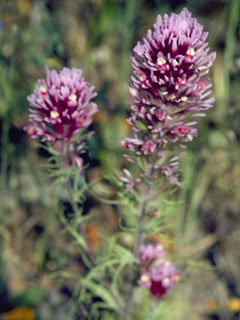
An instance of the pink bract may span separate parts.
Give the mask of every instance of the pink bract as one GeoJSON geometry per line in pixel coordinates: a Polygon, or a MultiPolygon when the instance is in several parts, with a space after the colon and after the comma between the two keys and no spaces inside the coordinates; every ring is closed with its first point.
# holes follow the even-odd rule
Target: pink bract
{"type": "Polygon", "coordinates": [[[195,118],[205,116],[204,112],[212,106],[214,98],[210,97],[212,84],[207,74],[215,58],[215,52],[209,53],[208,43],[206,41],[208,33],[203,31],[203,26],[199,24],[196,18],[192,18],[191,14],[185,7],[180,14],[158,16],[153,30],[148,30],[146,37],[141,40],[133,50],[131,57],[133,72],[131,79],[130,92],[133,97],[131,104],[132,113],[128,121],[132,127],[135,137],[123,139],[123,147],[127,148],[133,154],[126,159],[130,159],[138,156],[149,157],[155,164],[155,169],[164,173],[167,169],[169,178],[176,183],[175,174],[178,168],[178,158],[182,155],[180,150],[197,135],[196,122],[195,118]],[[166,155],[167,151],[175,152],[174,160],[166,155]]]}
{"type": "Polygon", "coordinates": [[[155,245],[149,244],[145,245],[141,245],[139,256],[139,259],[141,263],[140,269],[141,275],[140,280],[140,284],[144,287],[148,288],[153,296],[157,299],[161,299],[164,295],[170,291],[174,284],[178,281],[179,273],[176,268],[169,260],[164,249],[162,244],[160,243],[155,245]]]}
{"type": "Polygon", "coordinates": [[[82,76],[82,70],[74,68],[63,68],[59,73],[55,70],[49,70],[46,66],[46,79],[40,79],[35,86],[34,92],[27,98],[31,107],[29,111],[29,124],[24,128],[32,138],[40,138],[41,141],[49,141],[54,149],[61,154],[63,164],[66,168],[73,164],[78,167],[79,173],[81,172],[83,161],[79,154],[85,152],[84,148],[85,144],[82,140],[81,134],[92,122],[92,117],[98,110],[96,104],[91,101],[96,95],[94,91],[94,87],[89,85],[82,76]]]}
{"type": "Polygon", "coordinates": [[[71,68],[73,69],[63,68],[59,73],[55,70],[49,70],[46,66],[46,79],[42,79],[38,80],[33,93],[28,98],[31,107],[29,111],[30,113],[29,120],[30,124],[25,127],[26,131],[34,138],[40,137],[41,141],[70,141],[74,138],[76,134],[80,132],[92,123],[92,116],[97,112],[97,108],[96,104],[90,101],[97,95],[94,91],[94,87],[90,87],[83,77],[81,69],[71,68]]]}

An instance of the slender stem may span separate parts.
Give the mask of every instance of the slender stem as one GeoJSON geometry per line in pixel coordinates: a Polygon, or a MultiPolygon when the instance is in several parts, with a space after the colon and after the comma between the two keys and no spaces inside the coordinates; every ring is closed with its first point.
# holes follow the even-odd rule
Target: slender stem
{"type": "MultiPolygon", "coordinates": [[[[147,215],[148,211],[148,205],[149,197],[151,190],[151,186],[149,183],[147,186],[147,191],[145,196],[145,200],[143,201],[141,209],[141,213],[138,220],[139,232],[138,230],[134,251],[134,256],[137,260],[138,259],[140,248],[143,238],[143,231],[141,226],[144,218],[147,215]]],[[[132,309],[134,293],[134,284],[135,272],[135,268],[133,267],[130,274],[129,281],[129,286],[127,294],[126,303],[121,318],[121,320],[127,320],[129,316],[132,309]]],[[[153,167],[152,165],[150,176],[152,175],[153,167]]]]}
{"type": "MultiPolygon", "coordinates": [[[[95,260],[95,256],[90,245],[90,243],[87,235],[82,225],[80,223],[78,227],[79,229],[79,231],[82,236],[86,246],[85,248],[87,256],[92,265],[94,266],[96,265],[95,260]]],[[[73,210],[75,214],[78,212],[78,205],[74,198],[70,179],[69,177],[65,183],[66,191],[67,191],[69,200],[73,210]]],[[[68,146],[62,142],[62,151],[59,156],[60,164],[63,169],[65,168],[65,157],[67,157],[68,151],[68,146]]]]}
{"type": "Polygon", "coordinates": [[[157,309],[159,302],[160,301],[154,300],[152,302],[152,312],[150,316],[149,320],[153,320],[155,318],[157,309]]]}
{"type": "MultiPolygon", "coordinates": [[[[134,285],[135,271],[133,266],[129,279],[129,287],[127,295],[126,304],[122,314],[121,320],[127,320],[132,308],[134,292],[134,285]]],[[[138,231],[137,238],[134,250],[134,257],[137,258],[139,254],[139,251],[142,240],[143,235],[143,231],[141,229],[138,231]]],[[[141,225],[141,222],[144,217],[146,213],[146,202],[144,202],[142,208],[141,217],[140,215],[139,221],[139,225],[141,225]]]]}
{"type": "MultiPolygon", "coordinates": [[[[80,223],[79,225],[79,230],[81,235],[82,235],[86,245],[86,252],[89,259],[93,266],[94,264],[95,266],[95,256],[91,248],[88,236],[85,231],[82,225],[80,223]]],[[[77,213],[78,210],[78,206],[75,200],[73,195],[72,190],[71,184],[69,178],[66,182],[66,189],[68,193],[70,203],[75,213],[77,213]]]]}

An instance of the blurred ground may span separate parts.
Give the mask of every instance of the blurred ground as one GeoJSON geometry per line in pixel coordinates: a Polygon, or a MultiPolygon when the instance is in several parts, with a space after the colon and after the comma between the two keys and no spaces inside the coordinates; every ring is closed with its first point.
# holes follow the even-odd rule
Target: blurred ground
{"type": "MultiPolygon", "coordinates": [[[[174,307],[167,319],[216,320],[240,319],[240,255],[239,251],[240,239],[240,161],[240,128],[239,124],[240,116],[240,0],[165,1],[155,0],[67,0],[0,0],[0,135],[1,141],[0,166],[0,236],[0,319],[17,320],[84,319],[73,295],[74,284],[71,279],[57,280],[48,276],[55,272],[71,271],[75,275],[81,277],[83,267],[77,249],[57,221],[51,201],[52,189],[40,166],[48,155],[41,149],[36,149],[22,129],[28,120],[26,96],[30,93],[37,79],[44,76],[44,65],[58,69],[65,65],[83,68],[85,77],[95,86],[98,93],[97,101],[100,111],[94,120],[93,127],[96,133],[89,143],[90,152],[88,178],[92,179],[116,168],[123,167],[119,139],[130,132],[125,120],[128,109],[128,85],[131,72],[129,54],[136,43],[152,25],[157,15],[172,11],[179,12],[184,5],[196,16],[209,32],[210,47],[218,53],[212,72],[216,101],[214,107],[200,123],[199,136],[190,146],[182,163],[183,173],[183,186],[179,195],[183,205],[178,211],[184,225],[182,245],[186,243],[189,256],[198,261],[204,261],[212,268],[193,266],[177,289],[174,307]]],[[[99,217],[89,228],[90,232],[99,228],[104,232],[113,232],[117,229],[116,208],[110,205],[99,204],[89,197],[85,205],[85,213],[95,211],[99,217]]],[[[66,198],[59,195],[61,202],[67,206],[66,198]]],[[[177,247],[181,251],[181,240],[177,247]]]]}

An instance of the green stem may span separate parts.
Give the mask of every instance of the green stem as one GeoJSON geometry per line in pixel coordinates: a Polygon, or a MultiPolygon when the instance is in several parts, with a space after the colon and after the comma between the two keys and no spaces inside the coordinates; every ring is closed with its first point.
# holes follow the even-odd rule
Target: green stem
{"type": "MultiPolygon", "coordinates": [[[[90,244],[88,240],[88,237],[82,225],[79,225],[79,230],[85,242],[86,246],[86,248],[85,248],[87,256],[93,267],[96,267],[95,257],[94,253],[91,248],[90,244]]],[[[73,195],[72,190],[71,184],[69,178],[66,183],[66,187],[71,205],[75,213],[77,213],[78,209],[78,207],[73,195]]],[[[123,311],[123,307],[121,302],[119,298],[116,296],[108,282],[103,279],[104,284],[111,294],[116,303],[116,304],[118,307],[119,312],[121,312],[122,309],[123,311]]]]}
{"type": "MultiPolygon", "coordinates": [[[[134,288],[135,270],[133,266],[129,279],[129,287],[127,295],[125,307],[122,314],[121,320],[127,320],[129,316],[132,309],[133,300],[134,294],[134,288]]],[[[137,235],[137,238],[134,250],[134,257],[137,259],[139,255],[140,246],[142,242],[143,234],[143,232],[141,228],[141,224],[144,217],[146,216],[147,210],[146,211],[147,206],[147,202],[145,201],[144,201],[138,223],[140,228],[137,235]]]]}
{"type": "MultiPolygon", "coordinates": [[[[148,213],[148,206],[149,198],[151,191],[151,184],[147,183],[147,190],[144,201],[143,201],[141,209],[141,213],[139,217],[138,222],[139,229],[137,234],[137,238],[135,243],[134,252],[134,256],[137,261],[137,258],[138,260],[141,243],[142,245],[144,230],[143,232],[142,225],[143,219],[145,218],[148,213]]],[[[130,274],[129,281],[129,286],[127,294],[126,303],[121,318],[121,320],[127,320],[131,312],[133,303],[135,285],[134,287],[135,271],[134,265],[133,267],[130,274]]],[[[149,176],[150,177],[152,176],[154,164],[152,164],[149,176]]]]}
{"type": "MultiPolygon", "coordinates": [[[[88,257],[93,266],[95,266],[95,257],[90,245],[90,243],[87,235],[82,225],[80,223],[79,225],[79,231],[85,241],[86,247],[85,249],[88,257]]],[[[71,185],[69,178],[66,182],[66,189],[68,194],[69,200],[74,211],[74,213],[77,213],[78,209],[78,206],[74,198],[71,185]]]]}
{"type": "MultiPolygon", "coordinates": [[[[78,227],[79,232],[81,235],[85,244],[84,248],[86,251],[87,256],[92,266],[96,266],[95,260],[95,256],[91,248],[87,233],[85,231],[81,223],[78,227]]],[[[78,205],[74,198],[74,193],[71,184],[70,177],[68,177],[65,183],[65,188],[67,192],[70,203],[75,214],[79,211],[78,205]]],[[[68,156],[68,145],[63,142],[62,143],[62,150],[59,156],[60,163],[60,167],[64,170],[66,169],[65,165],[65,161],[68,156]]]]}

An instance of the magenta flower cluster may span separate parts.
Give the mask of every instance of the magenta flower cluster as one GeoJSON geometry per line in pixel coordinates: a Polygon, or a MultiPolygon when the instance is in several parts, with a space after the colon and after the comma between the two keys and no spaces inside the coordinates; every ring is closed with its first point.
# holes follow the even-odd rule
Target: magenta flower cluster
{"type": "Polygon", "coordinates": [[[210,97],[212,84],[207,76],[209,70],[215,57],[215,53],[208,54],[209,50],[207,40],[208,33],[203,31],[203,26],[198,23],[197,19],[191,17],[191,13],[185,7],[180,14],[158,16],[153,30],[148,30],[146,37],[135,47],[131,56],[133,71],[131,81],[130,92],[134,99],[131,104],[132,113],[128,121],[132,126],[135,137],[123,139],[123,147],[133,152],[127,157],[130,162],[137,156],[151,157],[151,162],[155,164],[154,168],[161,171],[172,179],[178,165],[178,159],[180,155],[180,149],[185,147],[186,143],[191,140],[197,135],[196,122],[193,118],[204,116],[204,111],[212,106],[214,99],[210,97]],[[173,155],[168,156],[166,152],[170,150],[174,151],[177,147],[178,151],[173,155]]]}
{"type": "Polygon", "coordinates": [[[97,110],[96,105],[90,102],[96,95],[93,91],[95,87],[90,87],[82,76],[82,70],[74,68],[64,68],[58,73],[57,71],[46,68],[46,79],[42,79],[38,80],[33,93],[27,98],[32,108],[30,108],[30,125],[26,127],[27,131],[34,138],[41,137],[42,141],[48,140],[49,141],[67,141],[71,140],[73,136],[83,128],[88,127],[92,121],[92,116],[97,110]]]}
{"type": "Polygon", "coordinates": [[[157,299],[161,299],[164,295],[170,291],[174,284],[178,281],[179,277],[179,273],[175,267],[168,259],[166,253],[162,244],[160,243],[155,245],[149,244],[145,245],[141,245],[140,249],[139,258],[141,263],[140,272],[141,272],[140,283],[143,287],[149,288],[152,295],[157,299]]]}
{"type": "Polygon", "coordinates": [[[46,68],[46,79],[42,79],[38,80],[33,93],[28,98],[31,107],[29,111],[30,112],[29,119],[30,124],[24,128],[30,134],[32,138],[39,138],[43,141],[50,141],[53,147],[60,152],[67,154],[68,161],[76,164],[80,169],[82,165],[82,159],[76,155],[84,150],[84,144],[81,140],[80,135],[92,122],[92,116],[97,112],[97,108],[96,104],[90,101],[97,95],[94,91],[94,87],[90,87],[83,77],[81,69],[71,68],[64,68],[59,72],[46,68]]]}

